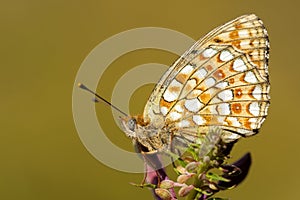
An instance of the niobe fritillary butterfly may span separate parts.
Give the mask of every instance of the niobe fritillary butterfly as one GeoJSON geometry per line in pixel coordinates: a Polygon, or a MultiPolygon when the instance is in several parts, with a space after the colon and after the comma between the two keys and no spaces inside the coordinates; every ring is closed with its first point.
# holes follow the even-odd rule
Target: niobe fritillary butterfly
{"type": "Polygon", "coordinates": [[[269,47],[268,35],[262,21],[256,15],[252,14],[239,17],[213,30],[198,41],[175,62],[160,79],[147,102],[142,116],[131,116],[122,118],[121,123],[125,134],[149,152],[160,150],[164,148],[168,148],[172,140],[177,139],[181,141],[193,142],[200,134],[206,134],[210,127],[217,126],[222,129],[222,140],[227,143],[234,141],[242,137],[247,137],[256,134],[266,118],[270,99],[269,94],[270,86],[268,76],[268,69],[269,47]]]}
{"type": "MultiPolygon", "coordinates": [[[[170,149],[172,143],[192,143],[201,135],[207,134],[211,127],[219,127],[222,131],[221,139],[225,143],[231,143],[242,137],[252,136],[257,133],[266,117],[270,99],[269,94],[270,85],[268,75],[269,44],[268,35],[262,21],[254,14],[239,17],[223,25],[216,28],[200,39],[173,64],[162,77],[157,84],[146,104],[143,115],[135,116],[128,116],[117,108],[112,106],[127,116],[121,118],[121,125],[125,134],[137,144],[141,151],[150,153],[170,149]]],[[[86,90],[85,86],[79,85],[86,90]]]]}

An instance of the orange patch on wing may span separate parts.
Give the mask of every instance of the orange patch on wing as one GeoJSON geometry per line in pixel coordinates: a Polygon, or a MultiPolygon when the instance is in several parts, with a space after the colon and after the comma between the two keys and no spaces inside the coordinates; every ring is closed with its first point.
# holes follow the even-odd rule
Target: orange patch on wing
{"type": "Polygon", "coordinates": [[[229,36],[231,39],[235,39],[239,38],[238,31],[236,30],[234,31],[232,31],[229,35],[229,36]]]}
{"type": "Polygon", "coordinates": [[[207,124],[211,123],[213,121],[213,117],[210,115],[204,115],[202,116],[204,120],[205,120],[207,124]]]}
{"type": "Polygon", "coordinates": [[[252,116],[254,114],[251,114],[250,109],[251,102],[247,104],[246,108],[246,112],[250,115],[252,116]]]}
{"type": "Polygon", "coordinates": [[[172,86],[167,89],[171,92],[179,93],[181,88],[177,86],[172,86]]]}
{"type": "Polygon", "coordinates": [[[244,28],[243,27],[243,25],[239,23],[237,23],[236,25],[235,23],[235,28],[238,29],[244,28]]]}
{"type": "Polygon", "coordinates": [[[183,83],[181,84],[185,83],[188,77],[186,74],[179,73],[176,77],[176,80],[181,83],[183,83]]]}
{"type": "Polygon", "coordinates": [[[199,60],[201,61],[206,59],[206,57],[204,57],[202,53],[199,55],[199,60]]]}
{"type": "Polygon", "coordinates": [[[218,80],[222,80],[225,76],[225,72],[224,74],[223,70],[220,69],[218,70],[217,71],[213,73],[213,76],[218,80]]]}
{"type": "Polygon", "coordinates": [[[248,95],[252,98],[254,98],[253,93],[253,92],[255,88],[255,86],[254,86],[248,91],[248,95]]]}
{"type": "Polygon", "coordinates": [[[220,53],[216,58],[217,62],[221,63],[224,62],[220,59],[220,55],[221,55],[220,53]]]}
{"type": "Polygon", "coordinates": [[[245,83],[246,82],[245,79],[246,73],[243,73],[241,77],[240,75],[240,80],[239,78],[240,81],[245,83]]]}
{"type": "Polygon", "coordinates": [[[208,70],[206,71],[212,71],[213,69],[214,68],[210,65],[208,65],[204,67],[208,70]]]}
{"type": "Polygon", "coordinates": [[[240,40],[235,40],[237,41],[233,41],[232,44],[234,46],[240,49],[241,48],[240,44],[240,40]]]}
{"type": "Polygon", "coordinates": [[[232,112],[237,114],[241,113],[242,109],[242,107],[240,103],[234,103],[232,104],[231,105],[231,110],[232,112]]]}
{"type": "Polygon", "coordinates": [[[234,82],[234,78],[231,78],[227,81],[231,84],[234,84],[235,80],[234,82]]]}
{"type": "Polygon", "coordinates": [[[201,87],[198,87],[196,88],[202,91],[206,90],[206,87],[202,85],[201,87]]]}
{"type": "Polygon", "coordinates": [[[253,65],[254,63],[259,69],[261,67],[261,63],[263,62],[259,61],[252,61],[253,65]]]}
{"type": "Polygon", "coordinates": [[[168,102],[166,101],[162,98],[161,97],[160,103],[160,107],[165,107],[169,109],[173,104],[172,102],[168,102]]]}
{"type": "Polygon", "coordinates": [[[234,96],[237,98],[241,98],[243,94],[242,89],[238,88],[234,90],[234,96]]]}
{"type": "Polygon", "coordinates": [[[248,129],[251,129],[251,122],[249,122],[249,119],[247,119],[243,121],[243,126],[248,129]]]}
{"type": "Polygon", "coordinates": [[[210,98],[211,100],[211,95],[206,93],[203,93],[199,95],[199,98],[202,103],[207,104],[205,103],[209,102],[210,98]]]}
{"type": "Polygon", "coordinates": [[[232,126],[232,121],[231,121],[226,117],[224,121],[227,122],[228,125],[231,126],[232,126]]]}
{"type": "Polygon", "coordinates": [[[194,88],[193,87],[190,83],[189,85],[189,82],[185,85],[184,90],[186,91],[190,91],[194,88]]]}

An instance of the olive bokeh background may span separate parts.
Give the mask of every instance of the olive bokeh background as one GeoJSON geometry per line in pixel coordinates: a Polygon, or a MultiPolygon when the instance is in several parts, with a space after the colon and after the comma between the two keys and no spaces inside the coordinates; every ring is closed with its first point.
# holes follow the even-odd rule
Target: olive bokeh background
{"type": "MultiPolygon", "coordinates": [[[[271,102],[268,118],[257,136],[239,141],[232,153],[233,159],[237,159],[249,150],[253,155],[253,163],[248,178],[238,187],[228,192],[218,195],[238,200],[267,199],[297,199],[299,195],[299,150],[300,130],[298,122],[300,109],[299,102],[299,36],[300,32],[299,1],[294,0],[276,1],[268,0],[238,1],[204,1],[200,0],[184,1],[77,1],[56,1],[16,0],[14,1],[2,1],[0,6],[1,54],[1,92],[0,199],[13,200],[22,199],[27,200],[44,200],[87,199],[91,200],[108,199],[153,199],[149,191],[131,186],[129,182],[140,182],[144,175],[120,172],[107,167],[92,157],[82,144],[76,131],[72,116],[72,92],[75,76],[83,60],[96,45],[113,35],[129,29],[140,27],[164,27],[178,31],[197,39],[217,26],[245,13],[255,13],[264,21],[270,36],[271,51],[270,58],[271,102]]],[[[137,65],[150,62],[155,62],[171,65],[177,56],[164,51],[147,49],[129,53],[116,60],[105,73],[99,85],[99,93],[106,98],[110,98],[114,84],[122,74],[137,65]]],[[[115,125],[108,107],[98,103],[97,108],[99,118],[106,116],[102,122],[111,133],[108,137],[116,144],[125,149],[131,149],[131,143],[115,125]]],[[[131,98],[131,113],[141,113],[147,97],[151,92],[153,85],[147,85],[138,89],[131,98]]]]}

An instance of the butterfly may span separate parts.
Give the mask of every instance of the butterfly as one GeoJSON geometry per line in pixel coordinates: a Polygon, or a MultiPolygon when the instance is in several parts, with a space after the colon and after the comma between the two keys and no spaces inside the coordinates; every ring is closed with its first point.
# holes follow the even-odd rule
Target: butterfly
{"type": "Polygon", "coordinates": [[[239,17],[213,30],[199,40],[176,61],[165,73],[158,82],[148,100],[144,109],[143,115],[121,117],[121,125],[126,135],[130,138],[145,152],[155,152],[169,148],[172,141],[176,140],[188,143],[195,141],[200,134],[205,136],[212,126],[222,129],[221,140],[226,143],[236,142],[239,138],[251,136],[257,133],[266,118],[270,100],[269,93],[270,87],[268,71],[269,47],[268,35],[262,21],[254,14],[239,17]]]}

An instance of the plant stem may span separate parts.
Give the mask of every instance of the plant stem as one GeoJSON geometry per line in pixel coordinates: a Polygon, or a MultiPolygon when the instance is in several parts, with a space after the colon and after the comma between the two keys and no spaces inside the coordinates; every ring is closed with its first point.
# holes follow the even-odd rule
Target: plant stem
{"type": "MultiPolygon", "coordinates": [[[[203,181],[200,179],[199,178],[200,174],[205,173],[210,167],[209,163],[205,163],[201,168],[199,168],[198,172],[197,170],[197,174],[194,178],[194,182],[193,184],[195,188],[199,188],[203,185],[203,181]]],[[[192,190],[188,196],[187,196],[186,200],[194,200],[198,194],[199,192],[195,190],[192,190]]]]}

